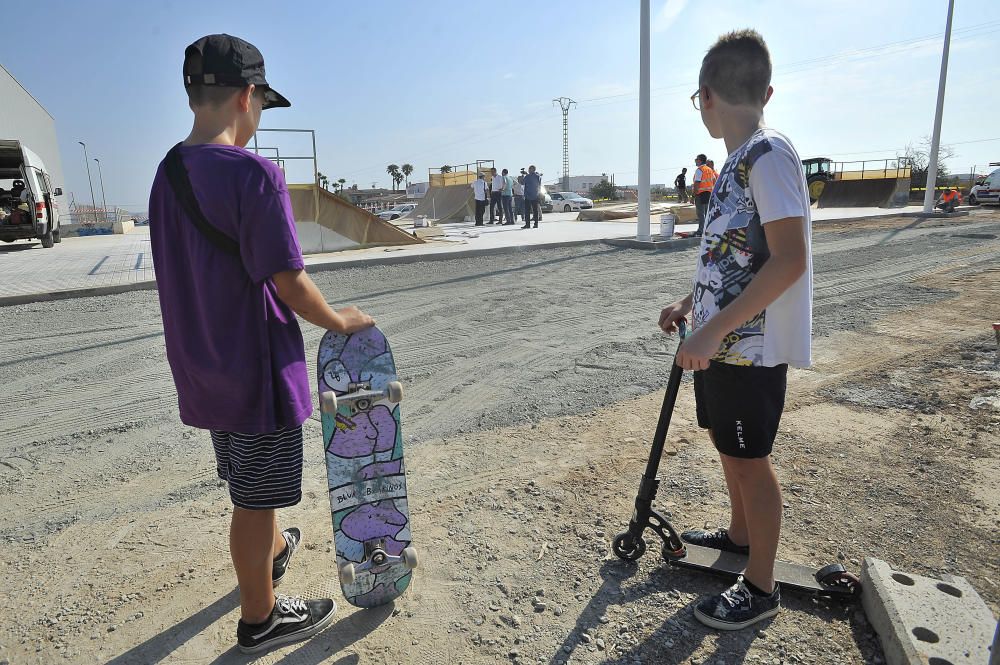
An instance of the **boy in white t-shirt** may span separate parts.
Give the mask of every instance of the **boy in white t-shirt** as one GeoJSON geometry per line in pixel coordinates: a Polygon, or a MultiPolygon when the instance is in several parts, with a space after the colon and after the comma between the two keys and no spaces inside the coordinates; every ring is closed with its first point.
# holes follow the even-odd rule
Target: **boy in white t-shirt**
{"type": "Polygon", "coordinates": [[[694,615],[704,624],[724,630],[738,630],[778,613],[780,591],[772,576],[782,516],[782,497],[770,456],[784,404],[787,366],[805,367],[811,364],[812,269],[809,197],[799,156],[786,136],[763,126],[763,108],[772,95],[770,54],[761,36],[750,29],[723,35],[703,58],[698,91],[691,98],[712,138],[724,138],[729,155],[713,189],[707,211],[692,294],[662,310],[659,324],[666,333],[675,331],[680,320],[691,313],[693,333],[679,347],[676,363],[694,373],[698,423],[707,430],[719,453],[731,501],[729,529],[685,532],[682,537],[690,543],[750,555],[744,575],[728,590],[698,602],[694,615]]]}

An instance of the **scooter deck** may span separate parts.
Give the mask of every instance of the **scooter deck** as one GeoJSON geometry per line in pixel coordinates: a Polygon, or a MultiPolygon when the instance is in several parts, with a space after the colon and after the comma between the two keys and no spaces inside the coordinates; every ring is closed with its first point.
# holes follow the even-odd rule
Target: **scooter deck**
{"type": "MultiPolygon", "coordinates": [[[[744,555],[689,544],[685,544],[686,554],[683,558],[666,558],[667,562],[672,565],[685,568],[703,570],[716,574],[733,577],[743,574],[748,558],[744,555]]],[[[826,596],[840,596],[849,597],[855,594],[850,589],[842,586],[826,585],[819,583],[815,576],[818,569],[803,565],[777,560],[774,567],[774,578],[781,586],[790,587],[796,590],[826,596]]]]}

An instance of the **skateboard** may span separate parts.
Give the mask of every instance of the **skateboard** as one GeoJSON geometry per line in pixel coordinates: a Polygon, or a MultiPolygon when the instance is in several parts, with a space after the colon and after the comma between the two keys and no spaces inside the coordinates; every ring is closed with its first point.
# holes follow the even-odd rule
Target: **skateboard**
{"type": "Polygon", "coordinates": [[[412,580],[412,571],[417,565],[417,554],[411,543],[399,405],[403,395],[388,342],[378,328],[372,327],[348,336],[328,331],[321,341],[318,354],[318,388],[338,575],[344,596],[351,605],[366,608],[386,604],[401,596],[412,580]]]}
{"type": "MultiPolygon", "coordinates": [[[[683,369],[675,363],[672,367],[662,405],[647,466],[641,480],[633,514],[626,531],[617,535],[612,543],[612,549],[616,556],[627,561],[635,561],[645,554],[647,546],[642,536],[646,529],[653,531],[662,540],[662,555],[666,562],[673,566],[699,570],[734,578],[744,572],[747,562],[747,556],[685,543],[665,516],[652,507],[661,481],[657,474],[683,373],[683,369]]],[[[776,560],[774,568],[774,578],[783,588],[819,596],[846,598],[858,597],[862,591],[860,579],[840,564],[833,564],[817,569],[803,565],[776,560]]],[[[682,344],[686,327],[682,322],[679,326],[682,344]]]]}

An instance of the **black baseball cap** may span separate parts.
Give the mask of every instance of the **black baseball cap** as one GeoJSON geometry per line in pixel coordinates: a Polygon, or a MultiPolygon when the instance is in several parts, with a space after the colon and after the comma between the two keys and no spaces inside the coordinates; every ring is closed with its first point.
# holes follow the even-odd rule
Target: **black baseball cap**
{"type": "Polygon", "coordinates": [[[225,34],[215,34],[203,37],[192,44],[185,49],[184,82],[185,87],[198,84],[212,86],[244,88],[252,84],[265,91],[264,109],[292,106],[290,102],[268,84],[265,78],[264,60],[260,51],[250,43],[237,37],[225,34]],[[189,71],[189,59],[194,53],[201,56],[201,71],[189,71]]]}

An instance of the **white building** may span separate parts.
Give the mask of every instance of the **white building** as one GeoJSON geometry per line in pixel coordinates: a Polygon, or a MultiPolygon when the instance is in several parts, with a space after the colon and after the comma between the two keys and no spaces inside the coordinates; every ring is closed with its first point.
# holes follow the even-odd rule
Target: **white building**
{"type": "MultiPolygon", "coordinates": [[[[588,196],[592,187],[609,178],[605,175],[585,176],[570,176],[569,181],[569,191],[575,192],[584,196],[588,196]]],[[[559,178],[549,184],[545,184],[548,191],[563,191],[563,179],[559,178]]]]}
{"type": "MultiPolygon", "coordinates": [[[[0,65],[0,139],[9,140],[18,140],[42,159],[52,179],[52,185],[67,190],[66,186],[57,139],[54,119],[30,93],[4,68],[0,65]]],[[[64,195],[56,198],[62,210],[68,210],[64,195]]]]}
{"type": "Polygon", "coordinates": [[[422,182],[418,183],[410,183],[407,188],[406,191],[407,198],[412,199],[419,199],[425,196],[430,186],[430,182],[422,182]]]}

